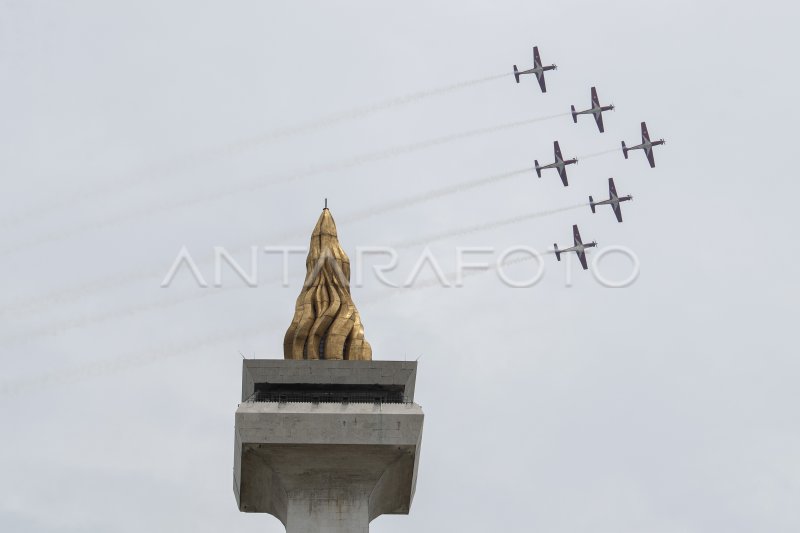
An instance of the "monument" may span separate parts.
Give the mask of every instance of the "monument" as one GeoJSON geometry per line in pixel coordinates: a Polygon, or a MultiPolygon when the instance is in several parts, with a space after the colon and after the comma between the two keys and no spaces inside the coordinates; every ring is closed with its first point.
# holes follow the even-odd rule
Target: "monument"
{"type": "Polygon", "coordinates": [[[417,362],[372,360],[372,349],[364,335],[364,327],[349,290],[350,262],[339,242],[334,220],[326,206],[314,228],[306,263],[307,275],[284,340],[284,359],[248,359],[243,362],[242,400],[235,413],[234,491],[240,512],[269,513],[282,521],[288,533],[368,533],[370,521],[383,514],[408,514],[414,494],[419,460],[423,420],[422,408],[413,402],[417,362]]]}

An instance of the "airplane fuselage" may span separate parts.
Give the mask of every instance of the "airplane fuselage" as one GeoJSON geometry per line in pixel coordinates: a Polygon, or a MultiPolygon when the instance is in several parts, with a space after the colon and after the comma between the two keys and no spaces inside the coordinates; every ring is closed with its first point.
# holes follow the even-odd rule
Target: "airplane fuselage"
{"type": "Polygon", "coordinates": [[[550,164],[538,167],[542,170],[546,169],[555,168],[560,170],[571,164],[577,163],[577,159],[572,159],[564,161],[556,161],[550,164]]]}
{"type": "Polygon", "coordinates": [[[539,74],[549,70],[553,70],[557,67],[555,65],[546,66],[536,67],[523,71],[519,71],[519,75],[528,74],[539,74]]]}
{"type": "Polygon", "coordinates": [[[613,110],[614,106],[608,105],[610,106],[596,106],[586,110],[580,111],[576,111],[574,115],[591,114],[596,114],[601,113],[605,111],[613,110]]]}
{"type": "Polygon", "coordinates": [[[584,252],[588,248],[596,247],[598,243],[594,242],[583,244],[577,244],[572,247],[560,250],[558,249],[559,253],[572,252],[576,252],[580,253],[584,252]]]}
{"type": "Polygon", "coordinates": [[[553,163],[545,165],[546,166],[541,166],[540,169],[548,169],[555,168],[560,169],[565,167],[565,163],[562,161],[558,161],[553,163]]]}
{"type": "Polygon", "coordinates": [[[619,199],[615,198],[611,198],[609,199],[597,202],[593,202],[593,205],[597,206],[600,205],[618,205],[620,201],[619,199]]]}
{"type": "Polygon", "coordinates": [[[592,203],[596,206],[599,205],[612,205],[616,206],[620,203],[626,201],[632,200],[632,195],[628,195],[623,197],[613,196],[606,200],[601,201],[592,203]]]}
{"type": "Polygon", "coordinates": [[[646,141],[640,144],[631,147],[627,147],[628,152],[631,150],[642,149],[646,151],[650,150],[652,147],[664,144],[666,142],[662,139],[657,141],[646,141]]]}

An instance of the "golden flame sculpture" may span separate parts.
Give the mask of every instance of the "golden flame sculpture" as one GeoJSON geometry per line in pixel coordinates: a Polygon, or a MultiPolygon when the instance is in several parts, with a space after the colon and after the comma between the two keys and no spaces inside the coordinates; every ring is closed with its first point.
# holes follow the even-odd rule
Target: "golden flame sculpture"
{"type": "Polygon", "coordinates": [[[371,345],[364,339],[364,328],[350,293],[350,262],[339,242],[334,220],[326,206],[320,216],[312,233],[309,251],[306,261],[307,275],[302,291],[297,299],[294,316],[284,338],[284,359],[372,360],[371,345]]]}

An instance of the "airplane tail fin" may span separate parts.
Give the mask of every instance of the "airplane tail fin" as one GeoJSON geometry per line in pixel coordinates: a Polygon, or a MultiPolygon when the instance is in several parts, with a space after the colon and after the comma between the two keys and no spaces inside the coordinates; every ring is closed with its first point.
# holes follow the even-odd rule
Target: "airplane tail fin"
{"type": "Polygon", "coordinates": [[[518,82],[519,84],[519,72],[516,64],[513,66],[514,76],[517,84],[518,82]]]}
{"type": "Polygon", "coordinates": [[[628,159],[628,150],[624,141],[621,142],[622,149],[625,159],[628,159]]]}
{"type": "Polygon", "coordinates": [[[538,177],[541,178],[541,168],[539,165],[538,160],[535,160],[535,170],[538,177]]]}
{"type": "Polygon", "coordinates": [[[574,123],[577,123],[577,116],[576,112],[575,107],[573,104],[571,107],[571,113],[573,120],[574,123]]]}
{"type": "Polygon", "coordinates": [[[596,213],[595,204],[593,201],[593,197],[591,196],[589,196],[589,200],[590,206],[592,213],[596,213]]]}
{"type": "Polygon", "coordinates": [[[554,249],[557,260],[559,261],[561,260],[560,257],[561,252],[560,251],[558,248],[557,243],[554,243],[554,249]]]}

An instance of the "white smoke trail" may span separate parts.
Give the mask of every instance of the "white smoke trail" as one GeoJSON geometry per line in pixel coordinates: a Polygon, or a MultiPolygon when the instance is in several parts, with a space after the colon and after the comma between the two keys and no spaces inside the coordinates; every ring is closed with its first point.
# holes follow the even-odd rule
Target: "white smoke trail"
{"type": "MultiPolygon", "coordinates": [[[[161,279],[165,273],[164,266],[148,270],[138,270],[124,274],[82,284],[72,288],[55,291],[37,298],[17,302],[0,309],[0,318],[27,312],[32,312],[68,302],[76,301],[94,294],[122,287],[146,280],[161,279]]],[[[400,209],[503,180],[525,173],[532,169],[521,169],[487,177],[483,177],[466,182],[429,191],[386,203],[339,220],[339,224],[346,224],[378,216],[387,212],[400,209]]],[[[265,242],[279,242],[284,239],[302,238],[307,228],[297,228],[267,238],[265,242]]],[[[230,249],[231,254],[245,251],[253,244],[246,244],[230,249]]],[[[213,264],[213,257],[208,257],[196,263],[200,266],[213,264]]]]}
{"type": "MultiPolygon", "coordinates": [[[[70,367],[62,368],[38,374],[25,378],[0,382],[0,396],[12,396],[31,391],[40,391],[53,386],[64,385],[118,373],[175,357],[192,353],[205,348],[240,338],[257,335],[270,330],[262,325],[255,325],[248,328],[235,331],[212,335],[192,341],[155,350],[148,350],[124,355],[110,359],[97,360],[70,367]]],[[[274,328],[280,327],[275,323],[274,328]]]]}
{"type": "Polygon", "coordinates": [[[470,130],[423,141],[367,153],[340,161],[311,167],[301,171],[271,178],[262,176],[239,184],[230,188],[191,198],[171,200],[132,211],[115,215],[98,221],[89,222],[76,227],[49,233],[34,240],[25,242],[0,251],[0,257],[5,257],[24,250],[73,237],[86,232],[121,224],[159,213],[192,207],[202,203],[211,202],[242,193],[249,193],[278,184],[310,178],[325,173],[346,170],[369,163],[379,161],[465,139],[516,128],[568,115],[569,113],[558,114],[511,122],[494,126],[470,130]]]}
{"type": "MultiPolygon", "coordinates": [[[[202,349],[239,339],[256,336],[265,332],[277,332],[288,326],[289,319],[285,322],[273,322],[267,325],[258,323],[245,328],[207,336],[196,340],[159,349],[136,352],[111,359],[96,360],[82,364],[37,374],[24,378],[0,382],[0,398],[13,396],[32,391],[37,391],[56,386],[73,384],[94,378],[104,377],[169,359],[193,353],[202,349]]],[[[438,278],[432,278],[403,289],[397,289],[364,299],[362,304],[368,306],[381,301],[418,290],[441,286],[438,278]]],[[[494,271],[503,266],[532,260],[532,257],[525,257],[506,261],[501,265],[493,265],[484,270],[465,272],[466,277],[494,271]]]]}
{"type": "MultiPolygon", "coordinates": [[[[242,290],[242,286],[230,289],[226,288],[205,289],[185,295],[181,295],[167,300],[119,309],[95,315],[80,317],[30,330],[8,337],[0,338],[0,345],[5,345],[44,335],[54,335],[70,329],[94,325],[111,320],[122,318],[128,318],[146,312],[165,309],[188,302],[211,296],[219,295],[234,290],[242,290]]],[[[485,231],[528,220],[546,217],[588,206],[587,202],[554,209],[541,211],[456,229],[415,240],[396,243],[390,246],[396,249],[404,249],[419,245],[425,245],[444,239],[485,231]]],[[[282,281],[282,276],[277,276],[265,283],[269,283],[282,281]]]]}
{"type": "MultiPolygon", "coordinates": [[[[400,146],[365,154],[334,163],[312,167],[304,171],[276,179],[275,182],[288,182],[313,176],[321,173],[345,170],[367,163],[383,160],[466,139],[518,128],[568,115],[570,113],[560,113],[506,123],[494,126],[474,129],[400,146]]],[[[264,185],[260,179],[258,184],[254,184],[256,189],[264,185]]],[[[237,187],[236,192],[240,192],[237,187]]]]}
{"type": "Polygon", "coordinates": [[[427,244],[452,237],[461,236],[509,225],[528,220],[545,217],[585,207],[589,204],[586,202],[554,209],[535,212],[476,225],[463,228],[459,228],[424,238],[402,242],[396,245],[395,248],[402,249],[427,244]]]}
{"type": "Polygon", "coordinates": [[[144,313],[163,309],[215,295],[222,291],[228,292],[241,289],[241,287],[233,288],[222,287],[213,289],[207,288],[193,292],[189,294],[163,300],[114,310],[104,313],[72,318],[68,320],[21,332],[0,338],[0,345],[16,344],[33,338],[60,334],[68,330],[97,325],[107,321],[124,318],[130,318],[144,313]]]}
{"type": "MultiPolygon", "coordinates": [[[[94,378],[103,377],[195,352],[202,349],[234,340],[255,336],[265,332],[277,332],[288,326],[289,320],[280,323],[276,321],[269,324],[255,324],[243,329],[212,335],[196,340],[155,350],[151,350],[125,355],[112,359],[95,360],[81,365],[50,371],[20,379],[0,382],[0,397],[17,395],[25,392],[40,390],[46,387],[71,384],[94,378]]],[[[431,278],[417,283],[412,286],[381,293],[362,300],[362,305],[367,306],[414,291],[440,286],[440,279],[431,278]]],[[[472,276],[495,271],[504,266],[535,260],[530,255],[508,260],[501,265],[494,264],[485,269],[463,272],[462,276],[472,276]]],[[[451,273],[450,278],[455,278],[456,273],[451,273]]]]}
{"type": "MultiPolygon", "coordinates": [[[[240,330],[205,337],[199,340],[157,350],[131,354],[114,359],[95,361],[69,368],[48,372],[22,379],[0,382],[0,397],[14,395],[48,386],[69,384],[97,377],[101,377],[146,365],[189,353],[209,346],[223,343],[234,339],[257,335],[265,331],[276,330],[287,325],[274,323],[269,329],[259,324],[240,330]]],[[[471,227],[448,233],[447,236],[460,235],[492,228],[518,221],[546,216],[586,206],[586,203],[557,209],[538,212],[471,227]]],[[[363,300],[365,306],[413,291],[440,286],[441,282],[437,276],[417,283],[412,286],[383,293],[363,300]]],[[[165,302],[122,311],[112,315],[103,316],[98,320],[106,320],[114,316],[133,314],[155,308],[160,308],[211,295],[219,294],[219,292],[205,292],[175,299],[170,302],[165,302]]],[[[461,276],[473,276],[497,270],[502,267],[533,260],[529,255],[521,258],[506,260],[502,265],[496,264],[481,270],[462,272],[461,276]]],[[[440,234],[418,241],[427,242],[443,238],[445,234],[440,234]]],[[[455,278],[456,272],[449,276],[455,278]]],[[[90,319],[84,323],[92,323],[90,319]]]]}
{"type": "Polygon", "coordinates": [[[442,95],[509,76],[508,72],[460,82],[428,90],[420,91],[392,98],[372,104],[333,114],[301,124],[274,131],[264,135],[227,146],[228,150],[236,151],[276,140],[301,134],[310,133],[346,122],[366,117],[375,113],[406,105],[435,96],[442,95]]]}
{"type": "MultiPolygon", "coordinates": [[[[441,279],[435,276],[425,280],[419,281],[414,281],[414,285],[393,288],[386,292],[377,294],[362,300],[364,304],[369,305],[397,296],[405,294],[409,291],[413,291],[439,287],[443,288],[441,279]]],[[[471,277],[495,271],[511,265],[539,260],[535,256],[525,255],[524,256],[512,259],[507,259],[500,264],[496,263],[488,265],[486,268],[454,271],[444,275],[444,279],[453,279],[471,277]]]]}
{"type": "Polygon", "coordinates": [[[378,206],[374,208],[357,213],[351,216],[340,219],[342,222],[347,223],[357,221],[374,216],[381,215],[389,211],[400,209],[446,196],[458,193],[504,180],[524,174],[533,171],[533,167],[529,167],[477,179],[425,192],[404,198],[378,206]]]}
{"type": "Polygon", "coordinates": [[[617,152],[621,152],[621,148],[614,148],[598,152],[582,155],[577,157],[578,160],[588,159],[605,155],[617,152]]]}
{"type": "Polygon", "coordinates": [[[20,225],[28,220],[50,214],[54,211],[73,207],[77,204],[100,197],[121,192],[135,186],[159,180],[172,179],[171,175],[181,171],[199,167],[217,159],[234,156],[242,152],[283,139],[310,133],[369,116],[376,113],[411,104],[432,97],[443,95],[506,77],[508,72],[460,82],[432,89],[415,92],[367,105],[336,113],[293,126],[278,129],[268,133],[225,145],[218,148],[201,151],[170,161],[149,166],[118,179],[105,180],[90,187],[72,191],[45,204],[34,207],[17,214],[0,218],[0,228],[4,229],[20,225]]]}
{"type": "MultiPolygon", "coordinates": [[[[150,279],[155,283],[160,282],[166,274],[167,264],[162,266],[149,270],[137,270],[120,275],[92,281],[71,288],[54,291],[38,297],[13,303],[5,308],[0,309],[0,318],[19,315],[25,313],[30,313],[63,304],[77,301],[95,294],[120,288],[150,279]]],[[[213,254],[196,261],[198,267],[213,265],[215,260],[213,254]]],[[[292,237],[301,235],[301,230],[291,233],[285,232],[272,238],[277,241],[288,236],[292,237]]],[[[247,245],[228,250],[233,254],[247,249],[253,245],[247,245]]]]}

